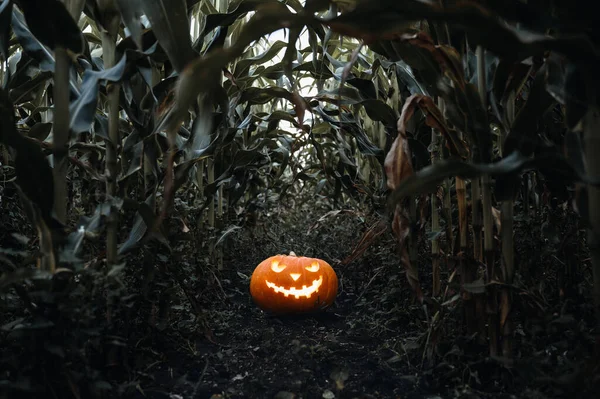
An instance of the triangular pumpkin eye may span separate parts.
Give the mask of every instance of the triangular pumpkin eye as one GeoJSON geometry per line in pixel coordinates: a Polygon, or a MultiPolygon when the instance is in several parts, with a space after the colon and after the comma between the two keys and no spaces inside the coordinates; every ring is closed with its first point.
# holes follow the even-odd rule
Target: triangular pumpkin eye
{"type": "Polygon", "coordinates": [[[279,265],[279,261],[273,261],[271,265],[271,268],[273,272],[279,273],[283,271],[287,266],[285,265],[279,265]]]}
{"type": "Polygon", "coordinates": [[[310,265],[312,266],[309,266],[305,267],[305,269],[311,272],[315,272],[319,271],[320,267],[319,263],[315,262],[310,265]]]}

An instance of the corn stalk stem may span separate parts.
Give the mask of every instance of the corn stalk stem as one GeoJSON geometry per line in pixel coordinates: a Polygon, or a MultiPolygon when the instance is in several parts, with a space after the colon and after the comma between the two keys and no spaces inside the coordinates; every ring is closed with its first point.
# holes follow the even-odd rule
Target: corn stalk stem
{"type": "Polygon", "coordinates": [[[472,216],[473,238],[474,245],[473,250],[473,256],[476,261],[482,261],[482,253],[481,232],[482,226],[481,211],[481,202],[480,179],[473,179],[471,183],[471,194],[472,216]]]}
{"type": "Polygon", "coordinates": [[[147,154],[147,150],[149,146],[153,144],[147,141],[142,142],[144,154],[142,158],[143,166],[143,191],[142,200],[145,200],[149,193],[152,188],[152,183],[153,169],[152,158],[147,154]]]}
{"type": "MultiPolygon", "coordinates": [[[[219,230],[222,230],[224,225],[223,212],[223,198],[224,192],[222,184],[218,189],[217,210],[217,216],[219,224],[219,230]]],[[[216,248],[217,254],[217,269],[222,271],[223,267],[223,248],[224,242],[216,248]]]]}
{"type": "MultiPolygon", "coordinates": [[[[198,197],[201,201],[204,197],[204,172],[206,163],[206,159],[201,159],[196,165],[196,180],[198,187],[198,197]]],[[[200,229],[203,226],[205,221],[204,218],[205,213],[203,211],[198,217],[197,224],[200,229]]]]}
{"type": "MultiPolygon", "coordinates": [[[[410,225],[409,232],[406,243],[407,247],[409,261],[416,271],[418,270],[417,261],[418,263],[418,234],[417,230],[413,228],[418,219],[417,201],[419,200],[419,196],[415,195],[407,199],[409,204],[408,211],[408,216],[410,225]]],[[[417,127],[417,118],[410,118],[408,122],[407,130],[411,131],[415,131],[417,127]]]]}
{"type": "Polygon", "coordinates": [[[59,47],[55,48],[55,56],[56,62],[54,76],[54,109],[53,140],[54,153],[53,157],[54,165],[53,171],[54,177],[54,209],[58,220],[64,224],[67,220],[67,210],[68,198],[67,183],[69,140],[70,136],[69,115],[69,80],[70,60],[66,49],[59,47]]]}
{"type": "Polygon", "coordinates": [[[412,265],[417,269],[418,255],[418,238],[416,230],[413,227],[417,220],[417,197],[411,197],[410,200],[409,210],[410,216],[410,232],[408,237],[409,243],[409,258],[412,265]]]}
{"type": "MultiPolygon", "coordinates": [[[[501,226],[502,256],[502,269],[503,281],[508,287],[512,284],[515,272],[514,257],[514,246],[513,235],[514,225],[513,221],[514,215],[514,201],[512,199],[502,202],[501,211],[501,226]]],[[[500,303],[501,301],[501,316],[500,321],[502,332],[502,348],[503,356],[507,358],[512,358],[513,354],[512,335],[513,337],[513,324],[511,319],[512,303],[512,294],[509,288],[506,287],[502,289],[500,303]]],[[[511,93],[507,101],[506,110],[509,123],[512,125],[515,115],[515,93],[511,93]]],[[[503,135],[500,148],[503,148],[504,142],[506,135],[503,135]]]]}
{"type": "MultiPolygon", "coordinates": [[[[214,196],[212,196],[208,205],[207,220],[208,224],[211,229],[211,233],[215,234],[214,233],[215,221],[215,205],[214,196]]],[[[215,162],[213,158],[207,160],[207,183],[210,184],[214,183],[215,175],[214,164],[215,162]]],[[[212,258],[214,249],[214,244],[216,241],[216,237],[213,237],[210,242],[209,249],[209,253],[212,258]]]]}
{"type": "MultiPolygon", "coordinates": [[[[118,148],[120,140],[119,133],[119,98],[120,84],[109,84],[107,86],[108,122],[108,133],[109,139],[106,143],[106,193],[108,199],[115,198],[117,189],[118,163],[118,148]]],[[[107,262],[109,265],[117,263],[118,257],[117,247],[118,245],[118,210],[112,209],[107,218],[107,245],[106,250],[107,262]]],[[[104,30],[101,35],[102,40],[103,58],[105,69],[112,68],[115,64],[116,38],[104,30]]]]}
{"type": "MultiPolygon", "coordinates": [[[[215,228],[215,212],[214,195],[209,203],[208,210],[208,223],[211,228],[215,228]]],[[[208,168],[207,173],[208,174],[207,178],[207,182],[209,185],[214,183],[215,176],[214,159],[209,159],[207,167],[208,168]]]]}
{"type": "Polygon", "coordinates": [[[523,200],[526,217],[527,216],[528,218],[532,213],[531,205],[530,200],[531,196],[530,187],[531,174],[530,173],[526,173],[523,177],[524,183],[524,187],[523,191],[524,201],[523,200]]]}
{"type": "MultiPolygon", "coordinates": [[[[447,247],[446,254],[451,254],[453,250],[454,246],[453,224],[452,215],[452,204],[451,193],[452,179],[446,179],[445,184],[444,196],[443,211],[443,215],[445,220],[446,226],[446,235],[447,247]]],[[[446,259],[447,262],[447,256],[446,259]]]]}
{"type": "MultiPolygon", "coordinates": [[[[589,219],[588,242],[591,258],[594,289],[594,303],[599,316],[600,314],[600,188],[591,184],[586,188],[588,189],[589,219]]],[[[584,143],[587,174],[590,179],[596,180],[600,179],[600,158],[597,151],[600,150],[600,135],[598,131],[600,124],[600,109],[596,106],[591,106],[584,118],[584,143]]]]}
{"type": "MultiPolygon", "coordinates": [[[[459,271],[461,287],[468,283],[472,282],[474,278],[467,253],[469,245],[468,238],[468,232],[469,228],[468,221],[467,194],[467,185],[465,180],[459,177],[455,177],[455,183],[459,218],[458,222],[460,251],[458,256],[459,260],[459,271]]],[[[475,302],[472,294],[465,290],[461,290],[463,302],[465,322],[468,334],[473,334],[476,330],[477,323],[475,302]]],[[[472,199],[472,212],[475,216],[475,204],[472,199]]],[[[463,133],[459,131],[459,138],[463,140],[463,133]]],[[[473,180],[472,188],[474,186],[477,179],[473,180]]],[[[475,239],[476,235],[474,233],[474,243],[476,243],[475,239]]],[[[478,198],[478,194],[472,197],[478,198]]],[[[475,226],[475,217],[473,223],[475,226]]]]}
{"type": "MultiPolygon", "coordinates": [[[[494,248],[492,206],[492,200],[491,191],[492,179],[488,174],[482,176],[481,181],[482,210],[483,216],[484,242],[484,248],[485,262],[487,270],[487,281],[488,283],[495,279],[494,260],[494,248]]],[[[488,286],[487,294],[488,304],[487,309],[489,314],[488,323],[489,345],[490,355],[495,357],[498,353],[498,344],[499,326],[497,296],[496,290],[492,287],[488,286]]],[[[484,112],[487,112],[488,105],[487,100],[486,74],[485,63],[485,51],[481,45],[476,48],[478,84],[478,88],[484,112]]]]}
{"type": "MultiPolygon", "coordinates": [[[[432,219],[431,232],[436,235],[432,240],[431,248],[432,260],[432,295],[437,296],[441,293],[440,250],[439,234],[440,228],[440,217],[438,211],[438,203],[437,190],[431,194],[431,207],[432,219]]],[[[431,159],[432,165],[436,163],[439,158],[439,145],[440,139],[439,134],[436,129],[432,129],[431,134],[431,159]]],[[[441,110],[443,106],[441,99],[438,99],[438,106],[441,110]]]]}
{"type": "MultiPolygon", "coordinates": [[[[459,219],[458,223],[460,252],[458,256],[459,260],[459,270],[461,286],[473,282],[474,278],[469,263],[469,259],[467,254],[468,248],[468,218],[466,181],[456,176],[456,188],[459,219]]],[[[475,312],[475,305],[473,295],[469,292],[463,289],[462,294],[465,321],[468,334],[473,334],[476,330],[477,320],[475,312]]]]}

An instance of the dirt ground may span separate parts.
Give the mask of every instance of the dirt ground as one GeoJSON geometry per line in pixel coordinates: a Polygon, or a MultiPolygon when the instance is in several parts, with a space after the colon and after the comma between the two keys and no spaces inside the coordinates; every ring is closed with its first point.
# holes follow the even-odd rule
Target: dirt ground
{"type": "MultiPolygon", "coordinates": [[[[103,373],[99,378],[117,387],[121,398],[203,398],[307,398],[520,398],[593,397],[600,387],[598,356],[593,355],[600,346],[593,334],[593,316],[588,299],[560,301],[556,293],[556,278],[551,274],[552,264],[536,270],[545,275],[543,286],[521,292],[516,317],[515,361],[492,359],[474,337],[463,335],[460,306],[450,307],[434,329],[428,325],[425,311],[414,299],[399,263],[393,236],[388,232],[380,237],[363,256],[347,264],[342,263],[375,218],[349,211],[327,216],[327,211],[306,210],[297,214],[263,220],[256,226],[235,230],[225,243],[223,269],[219,271],[207,257],[206,246],[184,234],[174,235],[172,255],[159,248],[148,248],[128,257],[124,280],[127,295],[120,299],[128,313],[116,313],[102,348],[89,352],[101,357],[89,359],[91,364],[100,365],[103,373]],[[266,314],[255,306],[249,294],[249,278],[257,263],[274,254],[293,251],[297,254],[325,259],[333,266],[339,277],[339,293],[334,305],[323,313],[309,316],[278,317],[266,314]],[[179,285],[173,282],[171,270],[178,270],[182,280],[179,285]],[[150,285],[144,285],[148,273],[153,274],[150,285]]],[[[536,239],[540,234],[526,224],[521,224],[517,236],[518,262],[548,263],[554,254],[541,251],[536,239]]],[[[422,284],[427,295],[430,279],[430,261],[425,251],[419,261],[422,284]]],[[[195,220],[193,215],[184,216],[175,226],[195,220]]],[[[443,268],[442,279],[447,279],[452,270],[443,268]]]]}
{"type": "Polygon", "coordinates": [[[162,398],[174,393],[186,398],[398,398],[423,397],[423,388],[416,378],[416,371],[420,364],[411,364],[409,353],[418,349],[421,334],[418,328],[423,311],[412,298],[393,253],[394,247],[383,248],[393,237],[389,236],[369,251],[369,256],[344,266],[339,262],[351,252],[352,247],[335,246],[334,239],[349,244],[358,239],[366,225],[354,214],[341,214],[311,232],[311,223],[270,224],[254,230],[256,234],[240,233],[230,240],[230,256],[225,255],[224,270],[215,272],[206,286],[203,279],[198,279],[197,298],[205,311],[203,324],[209,332],[204,333],[185,304],[171,315],[171,320],[161,332],[155,331],[151,342],[140,342],[140,346],[155,348],[146,360],[138,360],[149,364],[146,381],[142,386],[145,397],[162,398]],[[303,316],[273,316],[262,311],[253,303],[249,293],[249,279],[255,266],[267,257],[292,250],[300,255],[321,257],[333,265],[339,279],[339,291],[335,304],[321,314],[303,316]]]}
{"type": "MultiPolygon", "coordinates": [[[[563,372],[555,367],[560,346],[553,346],[557,340],[564,345],[566,341],[556,336],[578,329],[560,315],[560,303],[553,317],[551,309],[546,309],[546,321],[530,315],[530,323],[518,325],[517,364],[487,357],[487,348],[461,333],[460,306],[447,316],[438,330],[428,329],[424,310],[413,298],[399,263],[393,236],[387,232],[359,259],[346,265],[340,263],[351,251],[369,222],[360,215],[349,212],[335,215],[326,222],[315,225],[318,215],[265,224],[261,234],[240,233],[231,240],[222,271],[212,271],[212,282],[199,284],[195,291],[205,311],[203,324],[209,332],[194,329],[193,313],[183,309],[153,341],[144,343],[157,351],[147,370],[148,378],[143,385],[145,397],[166,398],[173,394],[186,398],[419,398],[454,397],[469,398],[558,397],[574,388],[572,382],[559,385],[552,383],[552,373],[563,372]],[[339,294],[333,307],[318,315],[295,317],[278,317],[265,314],[254,305],[249,294],[249,278],[255,266],[264,259],[276,253],[290,252],[323,258],[332,264],[340,280],[339,294]],[[428,342],[437,341],[432,363],[427,361],[428,342]],[[555,326],[542,333],[544,325],[555,326]]],[[[588,335],[582,342],[566,344],[574,351],[584,351],[594,347],[588,335]]],[[[430,276],[428,258],[422,258],[421,276],[426,292],[430,276]]],[[[580,318],[589,316],[585,309],[573,308],[580,318]]],[[[448,270],[443,270],[443,279],[448,277],[448,270]]],[[[519,245],[527,246],[524,237],[519,245]]]]}

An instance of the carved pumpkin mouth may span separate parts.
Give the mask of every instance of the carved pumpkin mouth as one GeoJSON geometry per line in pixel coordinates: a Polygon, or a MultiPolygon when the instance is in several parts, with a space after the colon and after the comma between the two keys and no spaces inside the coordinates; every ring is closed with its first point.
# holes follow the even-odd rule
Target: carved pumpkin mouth
{"type": "Polygon", "coordinates": [[[280,287],[273,283],[266,281],[266,285],[277,293],[283,293],[285,297],[292,295],[297,299],[303,297],[310,298],[312,294],[318,292],[319,289],[323,282],[323,278],[321,275],[318,280],[314,280],[310,286],[304,286],[300,289],[293,287],[287,289],[283,287],[280,287]]]}

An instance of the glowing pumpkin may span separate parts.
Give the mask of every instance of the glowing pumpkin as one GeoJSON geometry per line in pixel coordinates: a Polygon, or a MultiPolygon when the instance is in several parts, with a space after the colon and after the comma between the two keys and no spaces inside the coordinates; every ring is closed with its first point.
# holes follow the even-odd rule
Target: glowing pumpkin
{"type": "Polygon", "coordinates": [[[289,255],[278,255],[270,257],[259,264],[253,272],[250,282],[250,294],[257,305],[263,310],[279,314],[288,313],[304,313],[316,311],[329,307],[334,301],[338,290],[338,278],[332,267],[326,262],[320,259],[296,256],[292,251],[289,255]]]}

